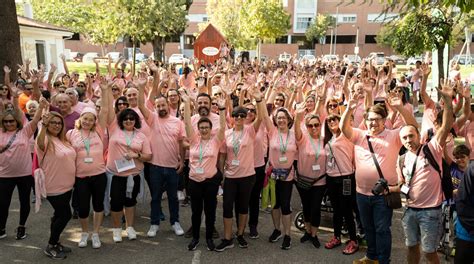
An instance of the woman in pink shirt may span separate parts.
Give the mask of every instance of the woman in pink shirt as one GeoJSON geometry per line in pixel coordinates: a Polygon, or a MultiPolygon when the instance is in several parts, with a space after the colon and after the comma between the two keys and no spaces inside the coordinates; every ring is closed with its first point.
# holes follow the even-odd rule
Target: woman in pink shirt
{"type": "MultiPolygon", "coordinates": [[[[248,247],[248,243],[244,240],[243,233],[247,222],[250,196],[255,180],[254,150],[255,140],[261,121],[259,117],[251,124],[245,126],[245,122],[247,115],[247,110],[242,107],[235,107],[232,113],[234,121],[234,128],[230,129],[225,132],[225,162],[224,175],[225,179],[224,184],[223,210],[224,222],[224,238],[215,250],[221,252],[234,246],[232,239],[232,228],[234,203],[239,216],[239,223],[237,235],[237,240],[240,248],[244,248],[248,247]]],[[[254,89],[252,94],[256,101],[259,108],[263,108],[262,94],[258,89],[254,89]]]]}
{"type": "Polygon", "coordinates": [[[326,154],[323,141],[320,136],[321,124],[319,116],[313,114],[305,115],[305,106],[297,108],[295,123],[295,134],[298,150],[298,172],[296,176],[296,185],[299,193],[303,207],[304,220],[306,229],[304,236],[300,240],[302,243],[310,240],[317,249],[321,246],[317,236],[321,215],[321,202],[324,195],[326,184],[326,154]],[[303,133],[301,127],[301,123],[304,118],[306,129],[303,133]]]}
{"type": "Polygon", "coordinates": [[[220,127],[216,135],[211,136],[212,122],[206,117],[201,117],[197,124],[198,132],[200,133],[195,133],[191,121],[191,110],[189,97],[183,93],[182,98],[185,104],[184,115],[184,119],[186,134],[190,140],[189,155],[189,168],[190,166],[188,189],[191,198],[192,220],[192,227],[193,238],[188,246],[188,250],[195,250],[199,243],[201,219],[203,208],[206,216],[206,241],[208,250],[214,250],[215,246],[212,238],[214,229],[217,200],[217,193],[222,177],[218,173],[216,164],[218,159],[219,150],[224,140],[225,124],[225,100],[220,100],[219,103],[220,114],[219,118],[220,122],[220,127]]]}
{"type": "Polygon", "coordinates": [[[35,149],[38,156],[39,166],[44,170],[44,182],[47,198],[54,210],[54,215],[51,219],[51,232],[48,244],[44,251],[46,255],[54,259],[62,259],[66,258],[66,253],[70,253],[71,249],[60,244],[59,239],[62,232],[71,218],[71,211],[70,202],[72,193],[72,189],[75,181],[76,168],[75,164],[76,156],[76,152],[66,139],[65,134],[66,126],[63,118],[58,112],[50,112],[43,117],[43,125],[37,137],[36,142],[35,149]]]}
{"type": "Polygon", "coordinates": [[[101,116],[102,124],[97,123],[97,114],[94,108],[86,107],[77,121],[74,129],[67,132],[66,136],[68,140],[74,148],[77,156],[76,161],[76,179],[75,188],[77,189],[78,201],[78,213],[82,229],[81,238],[78,246],[82,248],[87,246],[89,235],[88,218],[90,209],[91,197],[94,211],[94,217],[92,239],[92,248],[100,248],[101,244],[99,237],[99,229],[102,223],[104,206],[104,199],[107,180],[105,173],[104,147],[103,140],[104,136],[101,127],[105,127],[105,123],[106,116],[101,116]]]}
{"type": "Polygon", "coordinates": [[[17,186],[19,195],[20,207],[20,216],[16,239],[26,239],[25,226],[30,210],[30,192],[34,183],[33,177],[31,177],[32,158],[29,141],[37,127],[38,122],[41,117],[41,111],[47,107],[45,100],[40,106],[32,120],[24,126],[22,118],[23,114],[20,110],[8,111],[4,111],[0,109],[0,201],[0,239],[7,237],[5,229],[6,223],[8,217],[10,202],[16,185],[17,186]]]}
{"type": "Polygon", "coordinates": [[[183,87],[190,92],[194,91],[196,88],[195,73],[189,66],[185,65],[183,69],[183,74],[180,76],[179,81],[179,86],[182,87],[183,87]]]}
{"type": "Polygon", "coordinates": [[[290,235],[291,221],[291,209],[290,204],[293,185],[294,173],[293,164],[297,157],[297,148],[295,134],[291,128],[293,125],[293,120],[288,110],[284,108],[277,108],[273,116],[273,121],[268,115],[265,107],[262,116],[263,121],[268,132],[269,142],[269,165],[272,169],[271,177],[276,181],[276,203],[272,211],[272,218],[275,229],[269,238],[269,242],[277,242],[282,236],[280,220],[283,224],[284,239],[281,248],[286,250],[291,248],[291,239],[290,235]]]}

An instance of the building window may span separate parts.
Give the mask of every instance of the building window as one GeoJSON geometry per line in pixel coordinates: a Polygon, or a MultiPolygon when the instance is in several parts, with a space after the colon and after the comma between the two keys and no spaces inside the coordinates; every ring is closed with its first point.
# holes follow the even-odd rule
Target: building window
{"type": "MultiPolygon", "coordinates": [[[[337,37],[333,36],[332,35],[333,39],[332,41],[333,45],[336,41],[336,44],[355,44],[356,40],[356,36],[354,35],[338,35],[337,37]]],[[[324,41],[322,42],[325,44],[330,44],[331,42],[331,35],[326,35],[326,37],[324,41]]]]}
{"type": "Polygon", "coordinates": [[[288,36],[283,36],[281,37],[276,39],[275,42],[276,43],[287,44],[288,42],[288,36]]]}
{"type": "Polygon", "coordinates": [[[296,6],[298,10],[304,10],[311,11],[315,11],[315,0],[295,0],[296,2],[296,6]]]}
{"type": "Polygon", "coordinates": [[[399,17],[399,15],[394,13],[386,14],[379,14],[373,13],[367,15],[367,21],[370,23],[379,23],[388,22],[399,17]]]}
{"type": "Polygon", "coordinates": [[[205,16],[202,18],[203,22],[207,22],[208,21],[208,17],[206,16],[205,16]]]}
{"type": "Polygon", "coordinates": [[[376,35],[365,35],[365,43],[368,44],[373,44],[377,43],[376,40],[376,35]]]}
{"type": "Polygon", "coordinates": [[[296,29],[299,30],[305,30],[309,27],[311,23],[313,18],[311,17],[299,17],[297,18],[297,22],[296,29]]]}
{"type": "Polygon", "coordinates": [[[332,15],[337,21],[337,23],[355,23],[357,20],[357,15],[355,14],[341,14],[335,15],[337,14],[332,14],[332,15]]]}

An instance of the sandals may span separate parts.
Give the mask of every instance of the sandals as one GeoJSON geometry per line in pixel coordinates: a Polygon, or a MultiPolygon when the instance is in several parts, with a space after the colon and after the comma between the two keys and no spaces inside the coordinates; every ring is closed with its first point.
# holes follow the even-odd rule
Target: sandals
{"type": "Polygon", "coordinates": [[[359,247],[356,241],[350,240],[346,245],[346,246],[343,251],[342,251],[344,255],[349,255],[353,254],[359,250],[359,247]]]}
{"type": "Polygon", "coordinates": [[[331,240],[325,244],[325,248],[328,249],[332,249],[336,247],[341,245],[341,240],[338,238],[334,236],[333,236],[331,240]]]}

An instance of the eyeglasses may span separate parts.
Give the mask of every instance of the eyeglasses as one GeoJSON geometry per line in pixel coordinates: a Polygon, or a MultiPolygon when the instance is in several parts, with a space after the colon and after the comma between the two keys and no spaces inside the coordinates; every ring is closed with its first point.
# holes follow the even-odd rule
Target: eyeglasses
{"type": "Polygon", "coordinates": [[[338,104],[328,104],[328,108],[333,109],[337,108],[338,106],[338,104]]]}
{"type": "Polygon", "coordinates": [[[392,90],[392,93],[403,93],[403,91],[401,90],[396,89],[398,90],[392,90]]]}
{"type": "Polygon", "coordinates": [[[125,121],[135,121],[135,118],[133,117],[126,117],[122,120],[125,121]]]}
{"type": "Polygon", "coordinates": [[[16,120],[14,119],[7,119],[9,120],[5,119],[1,121],[5,124],[12,124],[16,122],[16,120]]]}
{"type": "Polygon", "coordinates": [[[24,89],[29,91],[33,90],[33,88],[26,88],[24,89]]]}
{"type": "Polygon", "coordinates": [[[247,115],[243,113],[239,113],[237,114],[233,114],[232,117],[235,118],[239,118],[243,119],[247,117],[247,115]]]}
{"type": "Polygon", "coordinates": [[[49,125],[58,126],[62,126],[62,122],[53,121],[49,121],[48,124],[49,125]]]}
{"type": "Polygon", "coordinates": [[[246,109],[248,113],[256,113],[256,109],[250,108],[248,108],[246,109]]]}
{"type": "Polygon", "coordinates": [[[116,104],[119,106],[123,105],[128,106],[129,104],[124,102],[120,102],[116,104]]]}
{"type": "Polygon", "coordinates": [[[60,84],[54,84],[53,87],[60,87],[60,84]]]}
{"type": "Polygon", "coordinates": [[[306,124],[306,127],[311,129],[314,128],[319,128],[321,124],[320,123],[317,123],[313,124],[306,124]]]}
{"type": "Polygon", "coordinates": [[[204,127],[200,127],[197,129],[202,130],[208,130],[211,128],[208,126],[204,127]]]}
{"type": "Polygon", "coordinates": [[[219,92],[220,93],[215,93],[214,96],[221,96],[223,94],[219,92]]]}
{"type": "Polygon", "coordinates": [[[6,87],[2,87],[1,89],[0,87],[0,91],[8,91],[8,88],[6,87]]]}

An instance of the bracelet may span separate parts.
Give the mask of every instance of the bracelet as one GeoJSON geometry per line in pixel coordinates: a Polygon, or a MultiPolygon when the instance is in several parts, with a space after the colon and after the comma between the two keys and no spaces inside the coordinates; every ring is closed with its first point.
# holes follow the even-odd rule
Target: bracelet
{"type": "Polygon", "coordinates": [[[225,111],[226,110],[225,106],[224,108],[219,108],[219,111],[225,111]]]}

